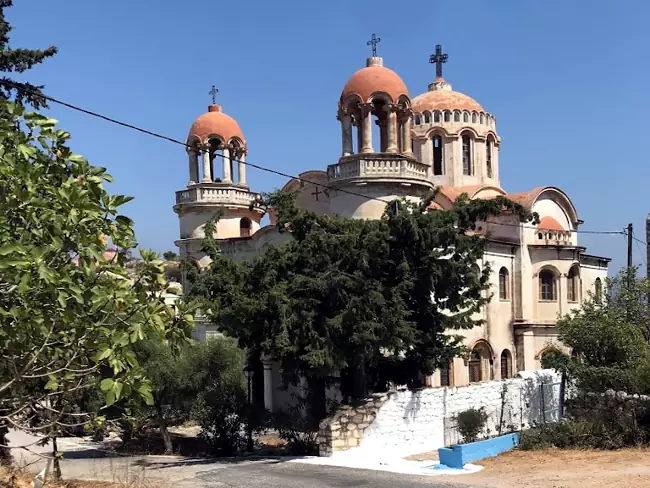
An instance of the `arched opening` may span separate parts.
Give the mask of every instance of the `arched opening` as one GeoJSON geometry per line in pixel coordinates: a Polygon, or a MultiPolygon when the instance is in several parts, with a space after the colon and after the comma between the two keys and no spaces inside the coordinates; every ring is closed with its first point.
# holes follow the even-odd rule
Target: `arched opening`
{"type": "Polygon", "coordinates": [[[472,123],[476,124],[478,121],[478,116],[476,112],[473,112],[472,115],[472,123]]]}
{"type": "Polygon", "coordinates": [[[454,121],[456,122],[460,122],[461,120],[461,115],[460,111],[455,111],[454,114],[454,121]]]}
{"type": "Polygon", "coordinates": [[[223,141],[215,138],[209,141],[210,161],[209,169],[210,171],[210,181],[221,182],[224,175],[223,169],[225,169],[223,158],[223,141]]]}
{"type": "Polygon", "coordinates": [[[471,351],[468,365],[469,367],[469,379],[471,383],[489,380],[491,376],[490,366],[491,354],[491,350],[488,344],[483,341],[479,341],[471,351]]]}
{"type": "Polygon", "coordinates": [[[445,111],[444,114],[444,121],[446,122],[450,122],[451,120],[451,112],[449,111],[445,111]]]}
{"type": "Polygon", "coordinates": [[[539,274],[539,299],[542,301],[557,301],[557,287],[556,274],[549,269],[542,269],[539,274]]]}
{"type": "Polygon", "coordinates": [[[502,300],[508,300],[510,296],[509,278],[509,274],[508,270],[504,267],[502,267],[499,272],[499,298],[502,300]]]}
{"type": "Polygon", "coordinates": [[[382,98],[378,98],[372,101],[373,106],[371,115],[372,119],[372,142],[373,152],[387,152],[388,148],[388,115],[385,109],[387,102],[382,98]]]}
{"type": "Polygon", "coordinates": [[[596,303],[601,304],[602,302],[603,291],[602,282],[600,278],[596,278],[594,287],[595,289],[594,294],[596,303]]]}
{"type": "Polygon", "coordinates": [[[500,361],[500,367],[501,379],[507,379],[512,377],[512,355],[508,349],[504,349],[501,354],[500,361]]]}
{"type": "Polygon", "coordinates": [[[421,125],[422,121],[422,119],[420,115],[416,115],[415,118],[415,125],[421,125]]]}
{"type": "Polygon", "coordinates": [[[464,112],[463,115],[463,122],[468,123],[469,123],[470,119],[469,113],[468,112],[464,112]]]}
{"type": "Polygon", "coordinates": [[[425,112],[424,116],[425,118],[425,122],[426,124],[430,124],[431,122],[431,114],[429,112],[425,112]]]}
{"type": "Polygon", "coordinates": [[[443,142],[442,137],[438,135],[434,135],[432,140],[433,148],[433,171],[434,175],[443,175],[443,142]]]}
{"type": "Polygon", "coordinates": [[[462,135],[462,154],[463,174],[470,176],[473,174],[472,159],[472,151],[471,138],[467,135],[462,135]]]}
{"type": "Polygon", "coordinates": [[[240,237],[249,237],[251,234],[251,220],[245,217],[240,219],[240,237]]]}
{"type": "Polygon", "coordinates": [[[440,374],[440,386],[453,386],[453,360],[449,360],[441,365],[439,370],[440,374]]]}
{"type": "Polygon", "coordinates": [[[488,137],[486,140],[486,171],[488,179],[493,177],[492,151],[493,143],[492,137],[488,137]]]}
{"type": "Polygon", "coordinates": [[[238,141],[232,141],[232,149],[230,149],[230,157],[231,179],[234,184],[239,184],[241,180],[240,173],[239,154],[241,147],[238,141]]]}
{"type": "Polygon", "coordinates": [[[579,265],[575,265],[571,267],[567,276],[567,300],[570,302],[578,302],[580,293],[579,292],[580,287],[579,286],[580,277],[579,274],[579,265]]]}
{"type": "Polygon", "coordinates": [[[436,123],[440,123],[441,121],[441,115],[440,111],[435,111],[434,114],[434,122],[436,123]]]}
{"type": "Polygon", "coordinates": [[[482,112],[480,115],[480,123],[481,125],[485,125],[485,116],[482,112]]]}

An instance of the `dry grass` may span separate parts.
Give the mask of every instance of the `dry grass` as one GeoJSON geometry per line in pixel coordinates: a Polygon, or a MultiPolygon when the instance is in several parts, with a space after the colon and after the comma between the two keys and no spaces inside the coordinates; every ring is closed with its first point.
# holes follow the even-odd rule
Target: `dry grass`
{"type": "Polygon", "coordinates": [[[486,468],[480,472],[475,474],[454,478],[454,482],[475,486],[478,485],[496,488],[645,488],[650,487],[650,449],[626,449],[617,451],[571,450],[512,451],[497,457],[476,462],[486,468]]]}
{"type": "MultiPolygon", "coordinates": [[[[44,488],[155,488],[160,488],[160,482],[155,482],[150,484],[138,482],[130,483],[124,483],[104,481],[74,479],[72,480],[56,481],[47,481],[44,488]]],[[[35,475],[26,471],[17,469],[12,470],[5,468],[0,468],[0,488],[33,488],[35,475]]]]}

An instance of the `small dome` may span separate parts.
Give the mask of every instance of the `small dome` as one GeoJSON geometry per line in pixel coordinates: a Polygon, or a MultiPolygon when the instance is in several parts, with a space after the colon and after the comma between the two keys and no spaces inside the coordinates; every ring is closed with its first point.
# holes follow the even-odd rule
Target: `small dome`
{"type": "Polygon", "coordinates": [[[243,134],[237,122],[231,117],[222,112],[222,108],[218,105],[213,104],[209,106],[208,111],[197,118],[192,125],[188,135],[188,143],[192,140],[197,140],[201,143],[206,143],[208,136],[219,136],[227,142],[234,138],[239,138],[244,144],[245,140],[243,134]]]}
{"type": "Polygon", "coordinates": [[[462,93],[452,90],[451,85],[441,78],[437,78],[429,87],[429,91],[415,97],[412,101],[412,106],[415,112],[421,113],[425,111],[444,110],[465,110],[470,111],[485,112],[481,105],[474,99],[462,93]]]}
{"type": "Polygon", "coordinates": [[[409,96],[407,87],[399,75],[392,70],[384,67],[382,58],[376,57],[368,58],[366,67],[358,71],[351,76],[347,82],[341,94],[341,102],[351,95],[356,95],[360,97],[363,102],[367,102],[373,93],[382,92],[390,96],[393,102],[397,102],[400,96],[409,96]]]}
{"type": "Polygon", "coordinates": [[[554,218],[549,216],[544,216],[540,221],[537,228],[538,231],[544,230],[561,231],[565,230],[561,224],[554,218]]]}

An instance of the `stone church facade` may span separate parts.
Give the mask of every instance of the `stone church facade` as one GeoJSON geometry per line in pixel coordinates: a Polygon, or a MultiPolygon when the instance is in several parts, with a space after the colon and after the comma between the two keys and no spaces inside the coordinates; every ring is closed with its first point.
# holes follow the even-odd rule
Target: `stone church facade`
{"type": "MultiPolygon", "coordinates": [[[[305,171],[283,187],[297,192],[298,205],[321,214],[335,213],[354,218],[380,218],[388,201],[401,197],[418,200],[436,187],[440,189],[431,207],[431,211],[449,208],[462,193],[474,198],[491,198],[502,195],[539,214],[540,224],[522,223],[513,216],[504,215],[481,224],[490,241],[483,261],[492,265],[491,288],[492,299],[482,312],[485,325],[463,332],[470,355],[456,358],[427,380],[429,386],[459,386],[474,382],[510,378],[519,371],[540,369],[542,355],[552,343],[560,346],[554,326],[558,317],[579,306],[590,292],[601,295],[609,259],[588,254],[578,242],[578,228],[583,223],[569,197],[558,187],[539,187],[526,191],[508,193],[500,186],[500,141],[495,117],[472,98],[455,90],[442,76],[442,64],[446,59],[439,48],[431,61],[437,63],[437,76],[426,92],[412,98],[399,75],[385,66],[381,57],[368,57],[366,66],[350,76],[339,98],[337,117],[341,126],[341,158],[326,168],[305,171]]],[[[179,215],[180,237],[176,242],[182,258],[194,261],[200,268],[208,264],[208,258],[201,253],[204,224],[218,211],[224,212],[215,232],[225,254],[235,259],[252,259],[270,243],[281,244],[288,234],[279,234],[272,223],[262,227],[263,212],[250,206],[257,195],[246,182],[246,140],[237,122],[214,104],[192,124],[188,137],[189,180],[185,189],[176,192],[175,212],[179,215]]],[[[276,363],[264,361],[265,405],[271,409],[285,402],[276,363]]],[[[205,325],[198,332],[199,339],[215,331],[215,326],[205,325]]]]}

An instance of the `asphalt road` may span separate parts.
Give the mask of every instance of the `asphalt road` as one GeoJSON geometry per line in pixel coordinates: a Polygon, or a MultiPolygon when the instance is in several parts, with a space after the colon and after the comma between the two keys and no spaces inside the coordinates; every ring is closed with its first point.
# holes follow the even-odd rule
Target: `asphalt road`
{"type": "MultiPolygon", "coordinates": [[[[59,450],[63,452],[62,471],[65,479],[79,478],[126,482],[145,481],[147,485],[164,488],[197,488],[201,487],[256,488],[351,488],[359,487],[378,488],[407,488],[418,487],[441,488],[469,488],[470,485],[458,484],[453,477],[435,477],[413,476],[384,472],[287,462],[279,459],[267,459],[249,460],[239,458],[235,461],[158,456],[117,456],[102,450],[91,444],[80,444],[75,440],[59,440],[59,450]]],[[[16,449],[14,456],[17,462],[36,473],[45,467],[46,461],[37,455],[51,452],[51,447],[30,445],[31,452],[16,449]]],[[[9,437],[11,446],[34,444],[38,438],[13,431],[9,437]]],[[[470,488],[485,488],[475,485],[470,488]]]]}

